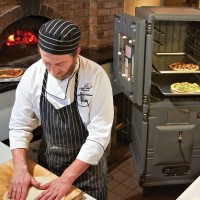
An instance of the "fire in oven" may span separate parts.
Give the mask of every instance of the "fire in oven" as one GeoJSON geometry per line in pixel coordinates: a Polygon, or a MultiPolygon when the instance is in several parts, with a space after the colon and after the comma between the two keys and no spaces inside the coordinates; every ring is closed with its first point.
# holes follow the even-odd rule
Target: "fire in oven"
{"type": "Polygon", "coordinates": [[[138,178],[140,185],[145,188],[150,186],[176,184],[183,184],[190,183],[200,175],[200,168],[197,166],[200,161],[200,136],[199,132],[200,124],[200,105],[199,107],[200,96],[200,10],[194,8],[146,7],[137,7],[135,17],[125,13],[116,14],[114,24],[114,59],[113,63],[114,69],[115,82],[130,101],[131,107],[131,136],[130,147],[138,178]]]}
{"type": "Polygon", "coordinates": [[[12,46],[22,45],[25,46],[31,44],[29,45],[36,44],[37,44],[37,37],[32,31],[26,30],[17,30],[16,32],[8,36],[8,37],[5,42],[5,45],[9,47],[12,46]]]}
{"type": "Polygon", "coordinates": [[[6,38],[2,44],[2,47],[0,51],[1,51],[3,56],[1,56],[0,67],[0,74],[1,76],[0,83],[15,82],[19,82],[21,78],[21,77],[27,68],[34,62],[36,56],[36,54],[38,58],[37,45],[38,41],[37,36],[34,32],[28,29],[17,29],[16,31],[12,33],[6,38]]]}
{"type": "MultiPolygon", "coordinates": [[[[0,37],[0,69],[17,68],[21,68],[25,69],[27,68],[32,64],[39,59],[38,48],[37,50],[38,38],[37,40],[38,35],[38,31],[41,25],[48,20],[48,19],[44,17],[32,16],[28,16],[14,22],[1,32],[0,37]]],[[[7,78],[6,81],[8,81],[7,78]]]]}

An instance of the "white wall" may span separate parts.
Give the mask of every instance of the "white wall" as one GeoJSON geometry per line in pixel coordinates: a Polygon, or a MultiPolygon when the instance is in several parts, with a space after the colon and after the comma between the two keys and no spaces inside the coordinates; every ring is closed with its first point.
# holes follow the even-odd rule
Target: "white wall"
{"type": "Polygon", "coordinates": [[[7,92],[0,93],[0,141],[2,141],[6,139],[8,139],[9,135],[9,129],[8,125],[10,120],[10,117],[13,105],[14,105],[15,95],[16,90],[11,90],[7,92]]]}

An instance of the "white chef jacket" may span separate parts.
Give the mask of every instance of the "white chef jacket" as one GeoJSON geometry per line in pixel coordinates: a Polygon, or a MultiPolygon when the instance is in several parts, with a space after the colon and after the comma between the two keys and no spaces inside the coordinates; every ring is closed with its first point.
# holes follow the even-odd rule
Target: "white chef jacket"
{"type": "MultiPolygon", "coordinates": [[[[57,109],[70,104],[74,101],[74,95],[75,75],[78,69],[78,86],[77,91],[78,105],[79,112],[83,122],[87,129],[89,134],[78,155],[77,154],[77,159],[95,166],[102,156],[110,140],[111,128],[112,126],[114,113],[113,108],[113,99],[112,90],[109,78],[101,66],[94,62],[81,56],[80,55],[78,61],[75,67],[74,71],[70,77],[62,81],[55,78],[49,73],[46,87],[47,97],[48,101],[57,109]]],[[[16,90],[16,99],[12,111],[9,126],[10,129],[9,134],[10,146],[11,150],[18,148],[29,148],[29,144],[33,136],[32,131],[41,124],[40,111],[40,99],[41,91],[44,75],[46,68],[41,59],[26,70],[16,90]]]]}

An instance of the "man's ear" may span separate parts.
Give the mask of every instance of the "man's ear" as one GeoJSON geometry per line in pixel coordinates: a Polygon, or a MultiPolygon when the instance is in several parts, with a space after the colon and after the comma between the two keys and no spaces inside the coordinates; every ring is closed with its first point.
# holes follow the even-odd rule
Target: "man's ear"
{"type": "Polygon", "coordinates": [[[76,50],[76,58],[80,55],[81,49],[79,46],[76,50]]]}
{"type": "Polygon", "coordinates": [[[40,48],[38,44],[37,48],[39,55],[40,53],[40,48]]]}

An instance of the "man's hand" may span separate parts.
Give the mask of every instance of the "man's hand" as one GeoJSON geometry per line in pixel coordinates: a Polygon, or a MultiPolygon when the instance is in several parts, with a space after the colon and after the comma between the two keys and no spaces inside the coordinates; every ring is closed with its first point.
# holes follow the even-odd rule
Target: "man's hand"
{"type": "Polygon", "coordinates": [[[40,184],[34,179],[28,171],[28,169],[26,161],[26,156],[27,150],[23,148],[16,149],[12,150],[13,160],[13,176],[9,187],[8,194],[8,198],[14,200],[25,200],[27,196],[29,187],[32,185],[37,188],[39,188],[40,184]]]}
{"type": "Polygon", "coordinates": [[[61,177],[58,178],[46,184],[40,186],[39,189],[44,190],[46,190],[40,194],[35,200],[59,200],[63,198],[69,191],[70,190],[72,185],[66,178],[61,176],[61,177]]]}
{"type": "Polygon", "coordinates": [[[20,169],[20,170],[15,172],[11,181],[9,188],[8,194],[8,198],[14,200],[25,200],[27,196],[29,187],[32,185],[36,187],[37,188],[39,188],[40,184],[30,175],[28,171],[25,171],[20,169]]]}
{"type": "Polygon", "coordinates": [[[87,169],[90,165],[79,160],[75,160],[63,173],[60,177],[46,184],[39,187],[39,189],[46,190],[40,194],[35,200],[59,200],[67,194],[70,190],[74,181],[87,169]]]}

